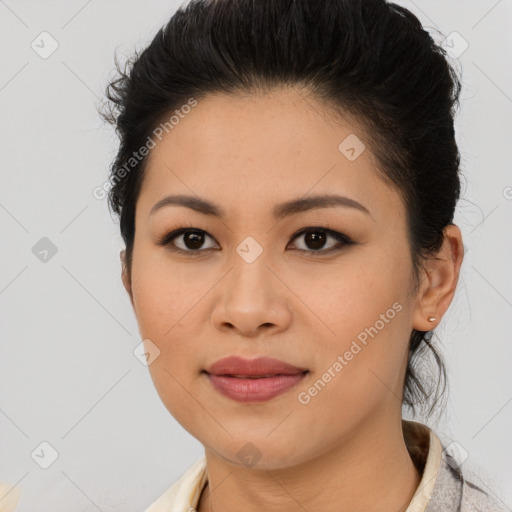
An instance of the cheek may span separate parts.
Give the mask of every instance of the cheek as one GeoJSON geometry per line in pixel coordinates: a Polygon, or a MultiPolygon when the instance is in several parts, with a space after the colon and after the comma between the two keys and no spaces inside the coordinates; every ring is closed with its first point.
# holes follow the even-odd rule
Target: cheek
{"type": "Polygon", "coordinates": [[[339,382],[332,387],[332,393],[343,395],[343,399],[355,405],[364,396],[365,400],[376,396],[390,388],[395,392],[400,393],[400,370],[407,355],[407,343],[410,335],[408,267],[393,253],[386,253],[357,265],[352,265],[349,272],[341,268],[338,273],[331,271],[330,276],[309,281],[309,287],[304,283],[301,287],[306,295],[310,309],[316,313],[316,317],[312,320],[311,327],[318,324],[317,317],[323,320],[329,329],[323,328],[323,335],[314,341],[317,349],[317,377],[325,381],[329,380],[329,372],[337,376],[331,380],[339,382]]]}
{"type": "Polygon", "coordinates": [[[136,300],[137,321],[142,339],[152,341],[147,345],[157,351],[158,356],[147,366],[156,390],[166,408],[176,420],[186,426],[193,423],[192,419],[201,413],[196,402],[190,398],[195,392],[191,385],[199,374],[200,368],[198,354],[202,353],[200,338],[191,328],[196,323],[185,302],[170,280],[154,279],[151,274],[147,273],[144,280],[140,281],[137,290],[133,293],[136,300]]]}
{"type": "MultiPolygon", "coordinates": [[[[383,315],[392,318],[394,324],[399,323],[394,319],[402,316],[396,310],[405,308],[404,301],[408,291],[407,268],[403,261],[395,260],[393,255],[371,250],[358,252],[357,261],[347,259],[321,272],[305,272],[299,281],[295,275],[294,289],[299,297],[303,297],[313,313],[330,327],[332,335],[336,338],[342,337],[346,339],[355,337],[366,328],[375,324],[383,315]],[[392,307],[397,301],[402,307],[392,307]]],[[[386,331],[389,325],[386,321],[386,331]]]]}
{"type": "Polygon", "coordinates": [[[192,283],[194,278],[181,266],[172,266],[165,257],[165,251],[141,248],[138,252],[134,253],[132,290],[133,294],[135,311],[141,333],[145,337],[153,338],[163,341],[173,336],[174,331],[179,325],[182,318],[186,321],[186,315],[194,305],[194,297],[201,292],[192,283]]]}

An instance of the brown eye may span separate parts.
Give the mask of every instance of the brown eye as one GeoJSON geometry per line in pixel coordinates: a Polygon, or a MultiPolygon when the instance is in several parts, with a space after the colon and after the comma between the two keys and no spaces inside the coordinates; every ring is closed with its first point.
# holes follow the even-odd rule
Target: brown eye
{"type": "Polygon", "coordinates": [[[316,231],[306,232],[304,240],[306,246],[315,250],[322,249],[327,240],[327,236],[324,232],[316,231]]]}
{"type": "Polygon", "coordinates": [[[326,253],[338,250],[344,246],[353,244],[350,238],[343,234],[338,232],[323,228],[312,227],[303,230],[293,237],[294,240],[298,238],[303,237],[305,248],[298,247],[299,251],[326,253]],[[334,244],[331,243],[327,248],[325,246],[329,239],[334,240],[334,244]]]}
{"type": "MultiPolygon", "coordinates": [[[[342,249],[346,246],[356,244],[349,237],[341,233],[328,229],[320,227],[309,227],[294,235],[293,240],[303,237],[303,247],[292,246],[302,252],[314,254],[318,253],[319,255],[338,251],[342,249]]],[[[166,246],[171,250],[184,253],[199,254],[209,249],[220,249],[215,244],[209,247],[205,245],[207,239],[215,240],[203,230],[183,227],[165,235],[158,243],[157,245],[166,246]]]]}
{"type": "MultiPolygon", "coordinates": [[[[159,245],[166,246],[173,246],[177,248],[174,250],[185,252],[201,252],[205,249],[203,246],[207,238],[213,239],[204,230],[186,228],[182,228],[165,235],[158,243],[159,245]],[[175,242],[176,239],[179,243],[175,242]]],[[[211,249],[216,247],[206,247],[206,249],[211,249]]]]}
{"type": "Polygon", "coordinates": [[[187,232],[183,234],[183,242],[187,249],[195,250],[200,249],[204,242],[205,237],[204,233],[196,232],[187,232]]]}

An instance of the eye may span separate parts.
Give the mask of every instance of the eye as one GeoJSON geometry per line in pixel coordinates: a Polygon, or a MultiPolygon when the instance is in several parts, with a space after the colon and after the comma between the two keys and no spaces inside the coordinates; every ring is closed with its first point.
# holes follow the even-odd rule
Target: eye
{"type": "MultiPolygon", "coordinates": [[[[305,235],[304,242],[305,248],[298,248],[301,252],[319,253],[324,254],[341,250],[344,246],[356,244],[347,235],[322,227],[308,227],[295,234],[292,239],[293,240],[305,235]],[[336,242],[326,249],[325,245],[329,239],[336,242]]],[[[169,249],[181,252],[187,252],[191,254],[205,252],[206,249],[218,249],[214,246],[204,248],[205,239],[215,240],[203,230],[189,227],[183,226],[163,236],[157,243],[162,246],[175,246],[169,249]]]]}
{"type": "MultiPolygon", "coordinates": [[[[188,252],[194,253],[195,252],[199,252],[200,247],[204,244],[206,238],[214,239],[204,231],[199,229],[194,229],[183,227],[164,236],[158,243],[158,245],[166,246],[170,244],[175,246],[177,251],[188,252]],[[181,243],[180,246],[172,240],[178,239],[181,243]]],[[[207,247],[207,249],[211,249],[212,247],[207,247]]]]}
{"type": "Polygon", "coordinates": [[[341,233],[321,227],[309,227],[302,230],[294,236],[292,240],[304,236],[304,244],[307,249],[298,248],[298,250],[315,253],[315,252],[324,253],[334,252],[343,248],[343,246],[352,245],[355,243],[347,236],[341,233]],[[329,238],[337,242],[326,249],[324,247],[329,238]]]}

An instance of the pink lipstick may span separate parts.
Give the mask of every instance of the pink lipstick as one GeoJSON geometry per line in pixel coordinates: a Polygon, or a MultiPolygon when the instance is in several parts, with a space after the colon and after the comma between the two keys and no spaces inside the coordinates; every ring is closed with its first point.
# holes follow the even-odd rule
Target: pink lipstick
{"type": "Polygon", "coordinates": [[[240,402],[262,402],[275,397],[289,390],[304,378],[308,370],[304,368],[300,368],[273,358],[263,357],[252,359],[247,359],[236,356],[231,356],[219,360],[205,370],[214,388],[223,395],[240,402]]]}

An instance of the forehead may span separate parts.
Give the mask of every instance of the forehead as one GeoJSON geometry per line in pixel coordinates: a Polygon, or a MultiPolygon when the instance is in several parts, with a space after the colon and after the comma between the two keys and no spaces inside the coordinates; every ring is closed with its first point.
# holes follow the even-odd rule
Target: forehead
{"type": "Polygon", "coordinates": [[[281,89],[266,94],[236,95],[209,95],[197,101],[197,105],[180,116],[178,121],[151,150],[137,208],[141,215],[147,217],[152,207],[167,194],[186,194],[209,198],[214,202],[221,205],[228,215],[243,211],[271,210],[273,204],[310,195],[335,193],[349,197],[367,206],[369,210],[385,214],[387,210],[401,208],[398,196],[380,177],[376,167],[378,163],[370,150],[364,131],[355,124],[332,115],[324,105],[292,89],[281,89]]]}

